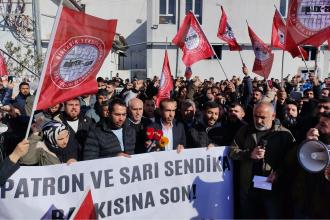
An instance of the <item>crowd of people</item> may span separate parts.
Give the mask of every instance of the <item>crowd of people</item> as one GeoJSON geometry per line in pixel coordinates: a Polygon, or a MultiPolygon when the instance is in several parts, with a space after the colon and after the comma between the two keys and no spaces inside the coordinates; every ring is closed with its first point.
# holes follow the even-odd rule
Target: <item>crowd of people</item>
{"type": "Polygon", "coordinates": [[[330,145],[330,77],[321,81],[313,72],[305,79],[299,74],[285,78],[281,81],[277,79],[261,80],[251,78],[245,65],[241,75],[217,82],[212,77],[203,81],[197,76],[191,79],[180,77],[174,79],[174,87],[169,98],[160,101],[159,107],[156,107],[157,94],[160,85],[159,78],[124,80],[117,76],[110,79],[97,78],[99,89],[97,94],[83,95],[35,113],[28,140],[23,140],[25,135],[34,97],[30,92],[29,82],[20,82],[18,95],[13,99],[12,91],[14,85],[4,80],[0,83],[1,118],[0,169],[0,184],[3,185],[8,177],[22,165],[47,165],[63,163],[71,164],[78,161],[119,156],[129,157],[134,154],[147,153],[153,151],[175,150],[179,153],[189,148],[229,146],[230,156],[234,161],[234,180],[235,218],[330,218],[327,209],[330,205],[328,198],[330,194],[330,169],[317,173],[309,173],[299,165],[297,154],[300,144],[307,139],[318,140],[330,145]],[[164,148],[152,145],[147,133],[150,128],[162,131],[162,135],[168,137],[164,148]],[[272,190],[253,188],[253,176],[265,176],[272,185],[272,190]]]}

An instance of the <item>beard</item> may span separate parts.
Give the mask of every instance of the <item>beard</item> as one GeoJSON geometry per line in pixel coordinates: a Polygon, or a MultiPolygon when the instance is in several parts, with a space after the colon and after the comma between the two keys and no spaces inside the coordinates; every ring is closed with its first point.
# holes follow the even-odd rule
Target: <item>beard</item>
{"type": "Polygon", "coordinates": [[[271,128],[266,127],[268,126],[255,125],[256,130],[261,131],[266,131],[270,129],[271,128]]]}
{"type": "Polygon", "coordinates": [[[320,133],[319,140],[328,145],[329,143],[330,145],[330,135],[320,133]]]}
{"type": "Polygon", "coordinates": [[[297,125],[297,118],[291,117],[286,115],[284,118],[284,119],[282,123],[283,126],[287,128],[291,128],[297,125]]]}

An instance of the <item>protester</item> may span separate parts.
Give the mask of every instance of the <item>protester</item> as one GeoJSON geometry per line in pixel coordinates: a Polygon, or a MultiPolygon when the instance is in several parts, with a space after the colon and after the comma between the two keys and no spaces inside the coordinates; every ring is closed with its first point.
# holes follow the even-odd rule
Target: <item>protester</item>
{"type": "Polygon", "coordinates": [[[96,123],[100,121],[102,109],[101,106],[102,102],[107,101],[108,99],[108,95],[109,95],[108,91],[104,89],[100,89],[96,95],[96,103],[95,103],[93,108],[89,109],[85,114],[85,116],[90,118],[92,119],[94,123],[96,123]]]}
{"type": "Polygon", "coordinates": [[[110,117],[105,120],[100,121],[88,134],[84,150],[84,160],[88,160],[102,158],[118,156],[123,156],[128,157],[134,153],[136,140],[134,128],[131,127],[126,119],[127,115],[127,108],[125,103],[120,99],[113,99],[109,105],[109,115],[110,117]]]}
{"type": "MultiPolygon", "coordinates": [[[[46,135],[53,132],[46,132],[47,129],[54,130],[56,126],[50,126],[38,135],[34,132],[29,138],[30,150],[20,161],[25,164],[34,165],[54,164],[119,156],[126,156],[153,151],[176,150],[180,152],[186,148],[225,146],[230,146],[231,157],[234,161],[234,186],[235,200],[240,204],[235,206],[235,212],[242,218],[265,218],[294,217],[309,218],[318,217],[322,218],[328,216],[312,204],[309,208],[305,198],[316,203],[317,196],[327,195],[327,189],[315,197],[311,195],[313,184],[319,187],[325,187],[330,174],[329,168],[319,174],[308,175],[302,171],[296,159],[298,145],[304,140],[309,129],[321,126],[319,120],[325,121],[323,114],[330,111],[329,92],[329,78],[323,84],[314,73],[306,81],[298,74],[290,78],[284,78],[282,82],[277,79],[265,79],[251,78],[247,67],[243,65],[241,77],[236,73],[229,79],[217,82],[213,79],[204,80],[196,76],[189,80],[179,77],[173,79],[174,89],[170,92],[170,97],[161,100],[158,108],[156,104],[158,91],[161,87],[159,77],[144,80],[140,77],[125,81],[118,76],[109,79],[98,78],[99,89],[96,94],[84,95],[57,104],[42,111],[47,119],[60,121],[68,132],[68,140],[65,148],[58,147],[55,142],[50,143],[51,137],[46,135]],[[272,191],[253,188],[253,176],[265,176],[272,185],[272,191]],[[162,138],[169,139],[161,148],[148,137],[149,127],[162,138]],[[316,178],[310,184],[299,182],[316,178]],[[122,89],[120,95],[116,95],[116,87],[118,92],[122,89]],[[298,144],[294,145],[294,137],[298,144]]],[[[11,94],[12,85],[4,83],[2,88],[0,82],[0,99],[5,105],[1,107],[1,123],[9,129],[0,136],[1,150],[6,161],[1,168],[6,170],[1,175],[8,175],[20,165],[11,163],[8,156],[15,151],[18,141],[24,137],[28,120],[32,109],[32,103],[34,96],[30,95],[27,82],[21,84],[20,93],[15,100],[7,103],[8,94],[11,94]],[[26,111],[28,105],[30,110],[26,111]]]]}
{"type": "Polygon", "coordinates": [[[204,106],[203,116],[201,120],[196,121],[196,122],[189,130],[188,128],[188,133],[190,138],[187,143],[187,147],[191,148],[200,147],[207,147],[214,146],[214,143],[212,139],[209,135],[210,132],[220,126],[219,122],[218,121],[220,114],[220,109],[218,104],[214,102],[207,102],[204,106]]]}
{"type": "Polygon", "coordinates": [[[18,170],[20,166],[18,162],[28,151],[29,149],[29,141],[27,140],[23,140],[18,144],[12,153],[8,157],[3,160],[0,158],[1,159],[0,164],[0,188],[10,176],[18,170]]]}
{"type": "Polygon", "coordinates": [[[80,102],[78,98],[74,98],[76,99],[69,100],[65,102],[64,103],[64,110],[62,113],[59,118],[61,122],[62,122],[69,128],[70,132],[74,135],[75,139],[75,141],[79,143],[78,156],[78,160],[82,160],[83,151],[85,144],[86,138],[89,132],[94,126],[92,119],[88,117],[81,114],[81,109],[80,102]]]}
{"type": "Polygon", "coordinates": [[[40,133],[36,129],[29,139],[30,146],[29,150],[26,155],[21,158],[20,163],[28,165],[35,165],[35,164],[43,166],[48,165],[64,163],[68,163],[69,164],[77,161],[78,155],[78,146],[76,142],[70,140],[70,133],[69,129],[65,124],[55,121],[49,121],[45,122],[42,128],[42,134],[38,134],[40,133]]]}
{"type": "Polygon", "coordinates": [[[237,132],[230,150],[230,154],[231,158],[240,162],[240,176],[239,180],[240,192],[240,218],[283,218],[283,209],[282,205],[284,200],[283,189],[281,178],[283,171],[282,160],[293,145],[294,139],[291,133],[281,125],[275,124],[275,113],[273,105],[267,102],[260,102],[255,105],[253,113],[254,121],[254,125],[251,124],[244,126],[237,132]],[[269,182],[273,184],[271,191],[267,191],[256,188],[252,185],[254,176],[265,176],[269,182]]]}
{"type": "Polygon", "coordinates": [[[152,98],[147,98],[144,102],[143,111],[143,115],[147,118],[153,122],[155,122],[155,108],[156,110],[155,100],[151,97],[152,98]]]}
{"type": "MultiPolygon", "coordinates": [[[[315,173],[309,172],[303,169],[298,161],[297,155],[298,155],[299,146],[294,148],[287,158],[286,168],[290,174],[288,175],[287,179],[289,190],[288,189],[289,197],[293,199],[289,201],[292,212],[291,215],[294,218],[299,218],[304,219],[313,218],[320,219],[329,218],[329,214],[327,208],[330,204],[329,198],[330,194],[329,180],[328,178],[329,167],[323,172],[315,173]]],[[[309,130],[306,134],[306,140],[318,140],[328,145],[330,144],[330,112],[324,112],[319,115],[319,121],[315,127],[309,129],[309,130]]]]}
{"type": "Polygon", "coordinates": [[[19,93],[15,98],[13,101],[13,106],[19,110],[21,116],[22,115],[26,115],[25,106],[27,97],[31,96],[30,92],[30,88],[28,83],[25,82],[21,82],[19,86],[19,93]]]}
{"type": "Polygon", "coordinates": [[[144,145],[145,143],[145,135],[146,129],[152,122],[151,120],[145,117],[143,117],[143,101],[137,98],[132,98],[128,103],[128,114],[129,126],[131,126],[135,131],[136,140],[135,147],[135,153],[145,153],[146,149],[144,145]]]}
{"type": "Polygon", "coordinates": [[[209,135],[215,145],[220,146],[229,146],[233,141],[235,135],[242,126],[247,124],[244,120],[245,112],[243,107],[238,103],[233,103],[228,106],[229,110],[228,111],[228,115],[227,119],[221,122],[221,126],[216,127],[213,129],[209,131],[209,135]]]}
{"type": "Polygon", "coordinates": [[[253,90],[251,100],[249,104],[248,104],[246,108],[245,121],[249,123],[253,123],[253,111],[254,107],[263,97],[263,92],[258,88],[253,90]]]}
{"type": "Polygon", "coordinates": [[[150,126],[154,128],[155,129],[164,131],[163,132],[164,136],[168,138],[169,142],[166,147],[165,145],[165,150],[178,150],[176,151],[180,152],[183,150],[186,145],[186,137],[184,127],[182,123],[175,120],[175,114],[177,107],[177,103],[175,100],[171,99],[163,99],[160,103],[160,114],[161,118],[150,126]]]}

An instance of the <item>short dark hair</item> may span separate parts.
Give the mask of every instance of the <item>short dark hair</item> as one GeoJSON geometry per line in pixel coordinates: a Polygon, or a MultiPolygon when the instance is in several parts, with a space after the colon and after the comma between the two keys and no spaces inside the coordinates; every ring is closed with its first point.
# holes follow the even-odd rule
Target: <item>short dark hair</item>
{"type": "Polygon", "coordinates": [[[110,80],[105,83],[108,85],[116,86],[115,82],[110,80]]]}
{"type": "Polygon", "coordinates": [[[100,96],[108,96],[109,94],[107,90],[103,89],[99,89],[96,95],[96,99],[97,98],[100,96]]]}
{"type": "Polygon", "coordinates": [[[319,99],[319,103],[325,103],[330,102],[330,97],[323,97],[319,99]]]}
{"type": "Polygon", "coordinates": [[[253,92],[260,92],[261,94],[262,95],[263,95],[263,91],[259,88],[255,88],[254,87],[253,92]]]}
{"type": "Polygon", "coordinates": [[[29,83],[25,82],[21,82],[19,85],[19,89],[21,89],[21,87],[25,85],[29,86],[29,83]]]}
{"type": "Polygon", "coordinates": [[[230,108],[236,108],[234,107],[239,106],[243,111],[244,113],[245,111],[245,110],[243,106],[239,103],[238,102],[234,102],[230,104],[229,107],[230,108]]]}
{"type": "Polygon", "coordinates": [[[114,106],[117,105],[122,106],[126,108],[126,104],[122,99],[118,98],[116,98],[112,99],[109,103],[109,113],[113,112],[114,106]]]}
{"type": "Polygon", "coordinates": [[[164,100],[163,98],[160,102],[159,107],[162,111],[164,107],[164,103],[175,102],[176,104],[176,101],[174,99],[166,98],[164,100]]]}
{"type": "Polygon", "coordinates": [[[106,100],[101,102],[101,107],[108,106],[109,106],[110,100],[106,100]]]}
{"type": "Polygon", "coordinates": [[[104,78],[102,77],[97,77],[97,82],[104,82],[104,78]]]}
{"type": "Polygon", "coordinates": [[[80,104],[81,100],[80,101],[79,97],[75,97],[73,98],[72,98],[68,100],[64,101],[64,106],[66,106],[67,102],[73,100],[78,100],[80,104]]]}
{"type": "Polygon", "coordinates": [[[287,99],[286,104],[287,105],[291,104],[297,106],[298,106],[298,104],[295,100],[289,99],[287,99]]]}
{"type": "Polygon", "coordinates": [[[219,107],[218,103],[217,103],[213,101],[210,101],[206,102],[203,106],[203,108],[205,111],[211,108],[219,108],[219,107]]]}
{"type": "Polygon", "coordinates": [[[309,93],[310,91],[313,92],[314,95],[314,93],[312,89],[307,89],[305,90],[304,90],[303,94],[306,95],[308,91],[309,93]]]}

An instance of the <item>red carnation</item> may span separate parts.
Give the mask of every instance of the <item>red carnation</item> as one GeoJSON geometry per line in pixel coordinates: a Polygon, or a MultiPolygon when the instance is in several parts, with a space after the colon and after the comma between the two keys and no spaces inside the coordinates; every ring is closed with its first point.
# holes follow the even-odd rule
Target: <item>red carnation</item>
{"type": "Polygon", "coordinates": [[[155,131],[154,128],[150,127],[149,127],[146,129],[146,133],[148,140],[153,140],[155,136],[154,135],[155,131]]]}
{"type": "Polygon", "coordinates": [[[160,140],[163,135],[163,134],[162,130],[156,130],[154,133],[154,138],[156,141],[160,141],[160,140]]]}

